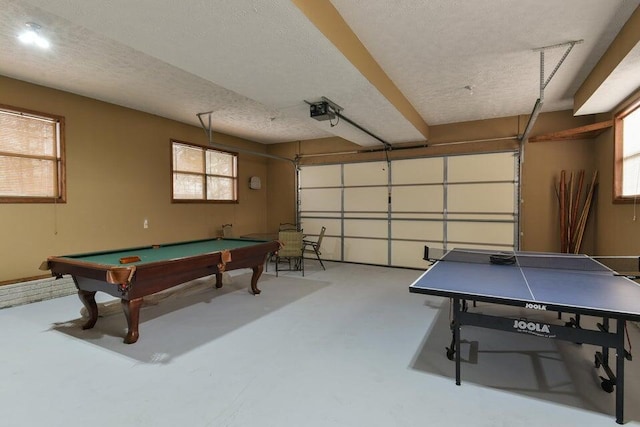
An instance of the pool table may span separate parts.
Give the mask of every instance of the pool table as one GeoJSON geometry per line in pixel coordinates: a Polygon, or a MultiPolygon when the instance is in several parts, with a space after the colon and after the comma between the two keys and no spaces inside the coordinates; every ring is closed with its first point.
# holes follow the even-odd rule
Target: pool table
{"type": "Polygon", "coordinates": [[[271,241],[244,239],[209,239],[83,254],[63,256],[51,256],[42,264],[41,269],[51,271],[52,275],[58,278],[65,274],[71,275],[78,290],[78,296],[89,312],[89,320],[83,325],[83,329],[93,328],[98,318],[98,310],[95,298],[96,291],[101,291],[113,296],[120,298],[128,326],[128,333],[123,341],[128,344],[135,343],[139,337],[139,313],[144,297],[201,277],[216,274],[216,288],[222,287],[222,272],[236,269],[250,268],[254,271],[251,280],[251,291],[255,296],[261,292],[256,285],[262,273],[265,260],[269,254],[278,250],[280,245],[277,241],[271,241]]]}

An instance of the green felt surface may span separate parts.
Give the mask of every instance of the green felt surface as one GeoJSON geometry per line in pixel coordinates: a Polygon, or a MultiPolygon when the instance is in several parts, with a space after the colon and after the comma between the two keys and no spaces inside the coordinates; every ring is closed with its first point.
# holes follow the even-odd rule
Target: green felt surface
{"type": "Polygon", "coordinates": [[[229,250],[264,243],[266,241],[245,239],[210,239],[162,245],[159,248],[155,249],[150,246],[95,253],[72,255],[63,257],[87,262],[106,265],[120,265],[120,258],[138,256],[141,260],[137,262],[124,265],[138,265],[146,263],[155,262],[188,257],[225,250],[229,250]]]}

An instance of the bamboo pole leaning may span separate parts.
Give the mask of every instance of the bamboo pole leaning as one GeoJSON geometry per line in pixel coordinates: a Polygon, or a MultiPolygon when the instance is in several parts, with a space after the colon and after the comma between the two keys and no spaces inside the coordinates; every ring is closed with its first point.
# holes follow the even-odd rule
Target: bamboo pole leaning
{"type": "Polygon", "coordinates": [[[581,169],[575,177],[572,171],[567,179],[567,171],[561,170],[559,182],[555,188],[559,206],[560,236],[560,244],[561,252],[566,253],[579,253],[581,246],[588,218],[592,207],[595,188],[597,184],[597,169],[593,174],[590,186],[586,190],[583,197],[584,178],[585,172],[581,169]]]}
{"type": "Polygon", "coordinates": [[[567,230],[566,211],[565,207],[566,203],[566,175],[564,169],[561,172],[559,187],[559,199],[560,207],[559,205],[560,225],[560,240],[561,252],[567,252],[567,230]]]}
{"type": "Polygon", "coordinates": [[[573,253],[579,253],[587,221],[591,208],[596,185],[597,185],[597,179],[598,171],[596,170],[593,175],[591,184],[588,190],[587,197],[583,206],[583,209],[579,221],[578,220],[576,239],[572,243],[573,249],[573,253]]]}

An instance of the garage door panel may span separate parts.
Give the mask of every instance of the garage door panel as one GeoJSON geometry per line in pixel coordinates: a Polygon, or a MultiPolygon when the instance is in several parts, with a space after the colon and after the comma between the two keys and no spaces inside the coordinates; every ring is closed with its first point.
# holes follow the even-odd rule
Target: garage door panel
{"type": "MultiPolygon", "coordinates": [[[[341,249],[342,241],[341,237],[329,237],[325,236],[323,239],[320,250],[322,259],[341,261],[342,257],[341,249]]],[[[309,257],[310,256],[307,252],[306,256],[309,257]]],[[[310,255],[314,257],[316,255],[310,255]]]]}
{"type": "Polygon", "coordinates": [[[387,212],[388,204],[388,191],[386,187],[366,187],[362,188],[344,188],[344,205],[345,211],[374,211],[387,212]]]}
{"type": "Polygon", "coordinates": [[[514,210],[514,197],[515,197],[513,184],[509,183],[491,183],[487,184],[461,184],[448,186],[448,210],[451,212],[507,212],[512,213],[514,210]]]}
{"type": "Polygon", "coordinates": [[[376,219],[380,219],[387,220],[387,212],[344,212],[344,219],[358,219],[367,218],[376,219]]]}
{"type": "Polygon", "coordinates": [[[312,166],[304,167],[303,171],[300,175],[300,184],[302,188],[311,187],[341,187],[342,183],[341,184],[342,165],[325,165],[321,166],[312,166]]]}
{"type": "Polygon", "coordinates": [[[444,208],[443,202],[444,192],[443,186],[439,185],[431,185],[427,186],[414,186],[392,187],[392,210],[395,212],[405,211],[406,212],[442,212],[444,208]]]}
{"type": "Polygon", "coordinates": [[[315,236],[319,235],[322,227],[326,227],[325,235],[332,235],[337,236],[341,235],[341,219],[312,218],[307,218],[301,217],[301,226],[303,230],[305,235],[310,236],[315,236]]]}
{"type": "Polygon", "coordinates": [[[513,243],[509,245],[489,244],[479,244],[465,243],[463,244],[452,244],[449,246],[449,250],[458,248],[459,249],[477,249],[482,250],[503,251],[515,251],[513,243]]]}
{"type": "Polygon", "coordinates": [[[344,164],[344,185],[348,187],[351,186],[379,185],[388,185],[388,175],[386,162],[368,162],[364,163],[344,164]]]}
{"type": "Polygon", "coordinates": [[[386,219],[384,220],[344,220],[344,232],[345,236],[356,237],[363,237],[388,238],[388,224],[386,219]]]}
{"type": "Polygon", "coordinates": [[[393,239],[411,239],[432,240],[442,242],[444,229],[442,221],[408,221],[396,220],[392,222],[391,229],[393,239]]]}
{"type": "Polygon", "coordinates": [[[348,262],[355,262],[382,265],[388,265],[388,244],[386,240],[363,239],[351,238],[344,238],[344,260],[348,262]]]}
{"type": "Polygon", "coordinates": [[[342,206],[341,197],[341,189],[305,189],[300,191],[300,202],[302,211],[340,211],[342,206]]]}
{"type": "Polygon", "coordinates": [[[443,182],[443,177],[444,163],[443,158],[423,158],[419,159],[410,159],[393,161],[391,171],[392,185],[403,184],[412,184],[439,183],[443,182]]]}
{"type": "Polygon", "coordinates": [[[460,242],[498,244],[507,245],[512,245],[514,238],[514,223],[508,223],[472,222],[456,222],[447,223],[447,240],[451,242],[460,242]]]}
{"type": "Polygon", "coordinates": [[[424,253],[424,246],[437,246],[439,243],[429,242],[418,242],[392,241],[392,257],[391,262],[393,266],[415,268],[426,269],[429,263],[423,259],[424,253]]]}
{"type": "Polygon", "coordinates": [[[441,213],[431,213],[413,212],[409,213],[397,212],[392,212],[391,217],[392,221],[399,220],[443,220],[445,214],[441,213]]]}
{"type": "Polygon", "coordinates": [[[508,212],[504,213],[449,213],[446,218],[451,221],[453,220],[472,221],[484,221],[491,220],[507,222],[515,222],[515,216],[513,212],[508,212]]]}
{"type": "Polygon", "coordinates": [[[447,162],[447,172],[448,182],[500,181],[510,181],[514,180],[515,162],[514,153],[510,152],[506,153],[497,153],[455,156],[448,157],[447,162]]]}

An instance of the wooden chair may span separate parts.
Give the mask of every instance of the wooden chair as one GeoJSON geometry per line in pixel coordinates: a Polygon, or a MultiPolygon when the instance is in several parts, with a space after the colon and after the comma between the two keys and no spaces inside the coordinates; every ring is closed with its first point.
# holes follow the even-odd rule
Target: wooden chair
{"type": "Polygon", "coordinates": [[[323,270],[327,270],[326,269],[320,257],[321,253],[320,249],[322,242],[326,229],[327,228],[323,226],[318,237],[317,241],[307,240],[303,240],[305,251],[307,251],[307,246],[312,249],[308,251],[313,251],[315,254],[323,269],[323,270]]]}
{"type": "Polygon", "coordinates": [[[229,238],[233,237],[233,225],[231,224],[223,224],[222,227],[222,234],[224,238],[229,238]]]}
{"type": "Polygon", "coordinates": [[[282,246],[274,255],[276,271],[276,276],[278,276],[278,271],[302,271],[302,276],[304,276],[304,259],[303,254],[304,250],[303,235],[301,231],[279,231],[279,241],[281,242],[282,246]],[[282,270],[280,267],[283,262],[288,263],[288,270],[282,270]]]}

